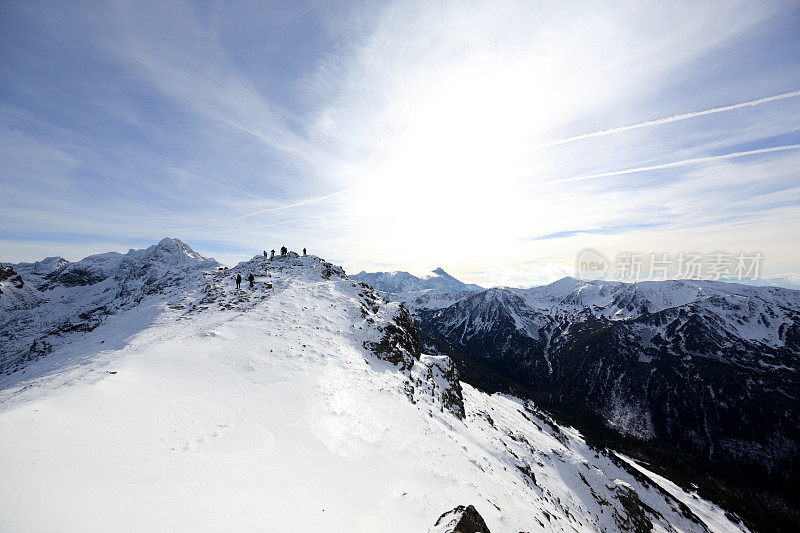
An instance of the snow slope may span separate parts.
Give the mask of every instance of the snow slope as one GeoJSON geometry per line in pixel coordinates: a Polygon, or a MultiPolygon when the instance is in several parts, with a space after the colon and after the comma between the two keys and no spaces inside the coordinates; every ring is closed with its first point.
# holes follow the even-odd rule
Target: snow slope
{"type": "Polygon", "coordinates": [[[590,448],[574,430],[560,427],[531,404],[505,395],[488,395],[457,381],[448,357],[415,354],[402,307],[384,302],[367,286],[346,278],[340,269],[317,258],[291,256],[271,262],[259,257],[224,272],[209,264],[200,276],[192,269],[169,291],[142,299],[139,305],[117,310],[98,325],[23,366],[0,384],[0,531],[427,531],[441,514],[459,505],[474,504],[492,531],[632,531],[651,526],[656,531],[737,531],[721,510],[705,521],[637,470],[609,452],[590,448]],[[255,289],[234,289],[232,275],[256,273],[255,289]]]}

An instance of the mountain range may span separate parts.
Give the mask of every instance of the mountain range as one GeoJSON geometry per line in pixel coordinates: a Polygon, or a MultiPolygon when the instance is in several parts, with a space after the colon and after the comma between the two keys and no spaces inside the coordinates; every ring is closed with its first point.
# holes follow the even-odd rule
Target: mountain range
{"type": "Polygon", "coordinates": [[[496,288],[473,292],[415,291],[388,293],[389,298],[404,302],[419,320],[426,351],[452,356],[464,380],[487,391],[510,392],[533,400],[592,437],[647,459],[675,475],[696,482],[768,528],[798,522],[797,478],[800,473],[800,382],[798,375],[800,352],[800,291],[720,282],[679,280],[626,283],[565,278],[548,285],[526,289],[496,288]]]}
{"type": "MultiPolygon", "coordinates": [[[[349,531],[457,531],[467,527],[482,531],[743,531],[749,528],[738,516],[653,472],[652,468],[587,439],[577,429],[561,423],[532,399],[504,392],[489,393],[463,381],[453,360],[447,354],[431,353],[409,310],[320,258],[289,253],[272,261],[259,255],[230,269],[197,253],[178,239],[166,239],[144,250],[95,255],[74,263],[59,258],[0,266],[0,471],[0,531],[210,530],[349,531]],[[254,286],[236,289],[233,277],[255,274],[254,286]]],[[[506,307],[505,292],[470,291],[497,311],[506,307]]],[[[466,295],[456,305],[483,307],[466,295]]],[[[444,314],[441,331],[453,333],[444,314]]],[[[477,336],[485,331],[473,320],[477,336]]]]}

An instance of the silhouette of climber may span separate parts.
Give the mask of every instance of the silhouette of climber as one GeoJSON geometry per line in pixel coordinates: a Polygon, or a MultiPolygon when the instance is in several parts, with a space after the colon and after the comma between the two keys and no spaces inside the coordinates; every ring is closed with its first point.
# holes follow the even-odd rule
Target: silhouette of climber
{"type": "Polygon", "coordinates": [[[273,248],[271,251],[270,260],[273,260],[274,259],[275,251],[273,248]]]}
{"type": "Polygon", "coordinates": [[[286,256],[288,251],[286,247],[287,246],[282,246],[281,249],[281,256],[286,256]]]}
{"type": "Polygon", "coordinates": [[[303,249],[303,256],[306,256],[307,255],[305,246],[303,249]]]}
{"type": "Polygon", "coordinates": [[[237,274],[236,279],[236,288],[239,289],[241,284],[242,278],[240,274],[237,274]]]}
{"type": "Polygon", "coordinates": [[[264,257],[267,258],[268,256],[267,252],[265,249],[263,252],[264,257]]]}
{"type": "Polygon", "coordinates": [[[253,288],[254,284],[254,276],[251,272],[248,277],[249,284],[251,289],[253,288]]]}

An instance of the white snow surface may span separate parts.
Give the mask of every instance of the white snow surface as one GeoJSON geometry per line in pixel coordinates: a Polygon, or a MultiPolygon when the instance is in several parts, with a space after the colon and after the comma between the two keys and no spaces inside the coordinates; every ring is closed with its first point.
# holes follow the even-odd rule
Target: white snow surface
{"type": "MultiPolygon", "coordinates": [[[[466,416],[463,421],[441,405],[447,357],[425,356],[406,372],[366,350],[364,341],[379,341],[380,330],[398,314],[399,304],[379,302],[377,311],[363,309],[362,287],[316,257],[256,258],[224,272],[181,249],[164,245],[205,270],[201,276],[186,268],[187,281],[163,295],[153,294],[109,317],[93,330],[54,347],[52,352],[0,382],[0,531],[427,531],[441,514],[459,505],[474,504],[492,531],[617,531],[631,522],[621,501],[631,489],[654,513],[648,515],[657,531],[735,531],[741,529],[711,504],[694,515],[654,483],[645,483],[613,456],[591,449],[574,429],[559,427],[531,404],[506,395],[488,395],[462,383],[466,416]],[[255,272],[256,288],[236,290],[230,277],[255,272]],[[433,376],[426,385],[419,378],[427,373],[433,376]]],[[[116,256],[94,256],[93,266],[123,262],[116,256]]]]}

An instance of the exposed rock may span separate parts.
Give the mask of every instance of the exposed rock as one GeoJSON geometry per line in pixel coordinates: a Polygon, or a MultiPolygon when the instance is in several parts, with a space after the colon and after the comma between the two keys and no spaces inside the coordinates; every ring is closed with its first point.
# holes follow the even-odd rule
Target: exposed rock
{"type": "Polygon", "coordinates": [[[24,286],[24,282],[20,275],[10,266],[0,264],[0,282],[6,281],[16,288],[21,288],[24,286]]]}
{"type": "Polygon", "coordinates": [[[625,511],[625,517],[614,510],[614,518],[621,531],[636,533],[647,533],[653,530],[653,524],[648,515],[653,515],[657,513],[654,510],[642,502],[634,490],[629,487],[622,485],[617,485],[616,498],[618,499],[625,511]]]}
{"type": "Polygon", "coordinates": [[[455,365],[449,357],[441,356],[423,355],[420,360],[425,370],[421,374],[416,392],[428,391],[436,403],[440,404],[442,408],[448,410],[461,420],[465,419],[465,410],[461,385],[455,365]]]}
{"type": "Polygon", "coordinates": [[[416,325],[407,308],[400,306],[393,320],[378,328],[384,334],[379,342],[365,341],[364,346],[375,354],[379,358],[400,366],[402,370],[410,369],[420,357],[420,338],[416,325]]]}
{"type": "Polygon", "coordinates": [[[473,505],[463,506],[461,505],[441,515],[433,527],[429,529],[429,533],[491,533],[484,520],[473,505]]]}

